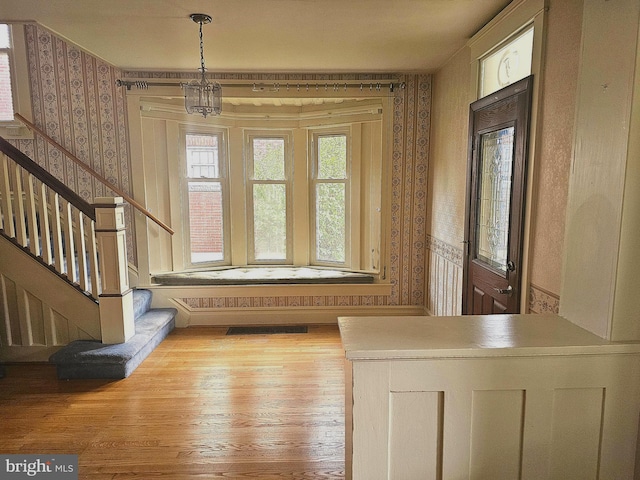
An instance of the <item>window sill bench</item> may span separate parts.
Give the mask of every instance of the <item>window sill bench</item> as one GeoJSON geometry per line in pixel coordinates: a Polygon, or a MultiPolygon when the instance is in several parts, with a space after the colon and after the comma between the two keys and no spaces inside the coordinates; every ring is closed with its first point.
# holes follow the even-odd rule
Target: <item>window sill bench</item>
{"type": "Polygon", "coordinates": [[[166,286],[228,285],[306,285],[311,284],[315,285],[334,284],[374,284],[374,275],[372,274],[308,267],[231,267],[226,269],[201,271],[177,272],[166,273],[154,275],[152,279],[154,284],[166,286]]]}

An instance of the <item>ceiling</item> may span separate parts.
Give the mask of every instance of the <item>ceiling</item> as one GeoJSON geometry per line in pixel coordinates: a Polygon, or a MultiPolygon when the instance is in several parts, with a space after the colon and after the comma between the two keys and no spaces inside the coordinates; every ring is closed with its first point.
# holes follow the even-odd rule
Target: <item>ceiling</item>
{"type": "Polygon", "coordinates": [[[213,23],[203,26],[205,61],[209,72],[341,73],[346,72],[433,72],[443,65],[468,39],[508,4],[509,0],[117,0],[0,0],[0,22],[35,21],[114,66],[127,70],[194,71],[199,67],[198,25],[189,20],[190,13],[205,13],[213,16],[213,23]]]}

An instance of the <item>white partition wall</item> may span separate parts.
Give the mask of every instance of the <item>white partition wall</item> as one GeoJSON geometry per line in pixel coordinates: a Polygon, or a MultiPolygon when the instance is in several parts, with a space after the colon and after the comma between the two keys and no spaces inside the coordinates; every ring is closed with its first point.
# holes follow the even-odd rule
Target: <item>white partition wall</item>
{"type": "Polygon", "coordinates": [[[640,344],[607,342],[559,317],[551,315],[515,315],[510,316],[422,317],[349,317],[340,319],[341,333],[352,377],[347,390],[347,406],[353,422],[347,422],[347,477],[355,480],[404,479],[543,480],[632,479],[634,472],[637,423],[640,406],[640,378],[634,374],[640,367],[640,344]]]}

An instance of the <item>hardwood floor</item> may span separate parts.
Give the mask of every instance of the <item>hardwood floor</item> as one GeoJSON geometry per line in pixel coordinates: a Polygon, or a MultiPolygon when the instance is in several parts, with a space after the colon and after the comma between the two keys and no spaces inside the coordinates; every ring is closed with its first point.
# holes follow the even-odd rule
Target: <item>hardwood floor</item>
{"type": "Polygon", "coordinates": [[[337,326],[311,326],[307,334],[225,336],[226,329],[214,328],[176,329],[127,379],[118,381],[86,380],[59,381],[50,365],[8,365],[6,378],[0,380],[0,453],[74,453],[79,455],[79,479],[97,480],[133,478],[200,479],[220,478],[293,479],[344,479],[344,358],[337,326]]]}

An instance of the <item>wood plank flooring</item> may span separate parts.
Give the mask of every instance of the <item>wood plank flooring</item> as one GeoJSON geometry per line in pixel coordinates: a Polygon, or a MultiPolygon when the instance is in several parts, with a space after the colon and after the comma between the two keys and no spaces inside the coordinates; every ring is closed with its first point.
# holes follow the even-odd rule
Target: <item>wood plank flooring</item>
{"type": "Polygon", "coordinates": [[[8,365],[6,378],[0,380],[0,453],[70,453],[79,455],[79,478],[92,480],[143,479],[344,479],[344,358],[337,326],[310,326],[308,334],[253,335],[225,336],[226,328],[178,328],[125,380],[113,381],[91,380],[57,381],[54,368],[48,365],[8,365]]]}

